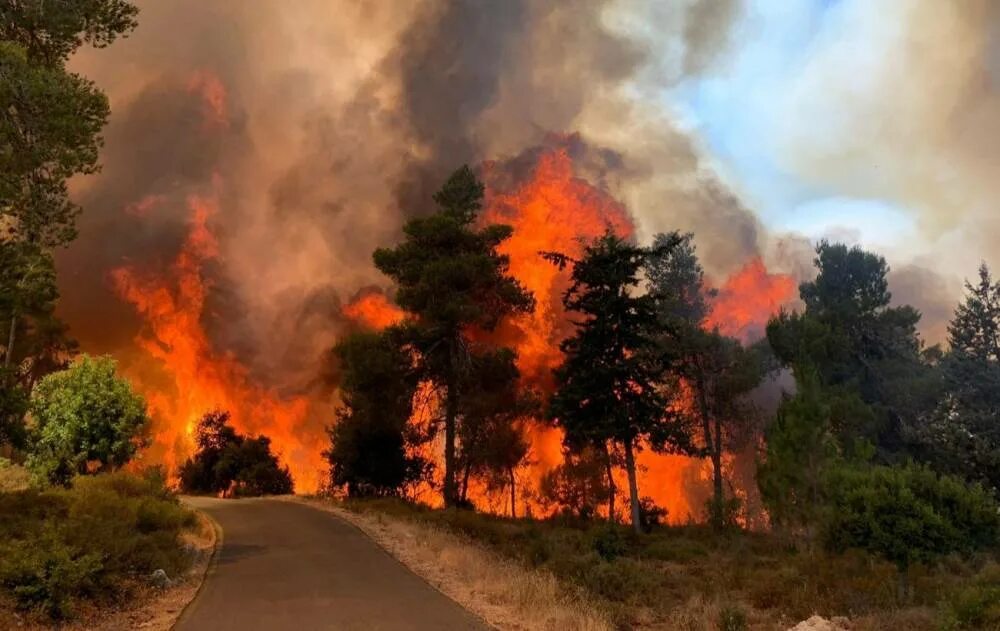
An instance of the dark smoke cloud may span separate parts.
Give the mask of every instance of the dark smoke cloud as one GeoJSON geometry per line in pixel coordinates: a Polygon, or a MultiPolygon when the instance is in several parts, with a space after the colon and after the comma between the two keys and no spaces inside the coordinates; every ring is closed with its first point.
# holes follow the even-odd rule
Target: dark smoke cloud
{"type": "Polygon", "coordinates": [[[371,250],[396,238],[404,217],[425,211],[430,193],[460,163],[506,158],[543,144],[549,133],[580,132],[579,173],[623,200],[637,216],[643,236],[665,229],[695,230],[710,272],[730,271],[767,244],[758,221],[701,158],[697,142],[636,96],[647,85],[661,87],[716,63],[739,5],[736,1],[686,0],[652,9],[647,3],[605,0],[553,3],[541,0],[443,2],[422,0],[403,12],[396,3],[262,0],[254,3],[195,0],[144,1],[137,33],[108,50],[84,52],[73,65],[110,92],[114,113],[107,134],[103,175],[78,184],[78,194],[85,207],[80,239],[62,256],[63,313],[86,348],[127,346],[138,326],[130,308],[114,298],[107,283],[108,270],[123,265],[162,273],[182,242],[188,225],[188,195],[215,195],[221,208],[209,222],[220,242],[220,260],[205,271],[213,288],[203,318],[217,349],[234,353],[261,379],[288,392],[317,388],[325,353],[345,326],[339,309],[361,287],[387,284],[370,263],[371,250]],[[157,201],[145,211],[130,214],[125,210],[151,198],[157,201]],[[647,34],[629,24],[656,25],[647,34]]]}

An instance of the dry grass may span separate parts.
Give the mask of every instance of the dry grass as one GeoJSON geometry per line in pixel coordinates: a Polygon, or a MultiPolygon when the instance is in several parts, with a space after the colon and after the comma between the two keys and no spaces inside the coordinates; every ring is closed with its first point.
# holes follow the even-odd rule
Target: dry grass
{"type": "Polygon", "coordinates": [[[949,558],[931,567],[914,567],[910,573],[912,592],[908,604],[897,601],[895,567],[859,552],[837,555],[797,549],[768,534],[730,531],[721,534],[700,526],[657,528],[653,533],[635,536],[624,528],[577,520],[515,520],[466,511],[440,511],[392,500],[359,500],[335,504],[320,502],[364,529],[391,552],[459,602],[502,628],[631,628],[700,631],[784,631],[813,615],[850,617],[852,631],[903,629],[910,631],[938,631],[942,629],[1000,629],[1000,569],[988,553],[972,559],[949,558]]]}
{"type": "Polygon", "coordinates": [[[412,570],[448,596],[499,629],[519,630],[562,631],[568,629],[584,631],[605,631],[613,628],[608,614],[593,604],[593,600],[580,590],[562,585],[550,572],[528,568],[518,562],[506,559],[474,542],[431,525],[379,514],[351,512],[330,501],[297,499],[331,512],[358,527],[412,570]]]}

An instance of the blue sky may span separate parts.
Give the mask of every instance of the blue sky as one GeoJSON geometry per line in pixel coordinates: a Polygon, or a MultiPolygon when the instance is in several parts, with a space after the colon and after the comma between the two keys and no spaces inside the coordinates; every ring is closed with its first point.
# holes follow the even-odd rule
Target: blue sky
{"type": "Polygon", "coordinates": [[[748,0],[744,14],[732,35],[732,54],[714,72],[686,81],[664,94],[673,108],[679,112],[685,125],[695,129],[724,177],[745,196],[766,224],[777,230],[794,230],[815,238],[828,235],[850,240],[852,234],[864,245],[890,247],[912,236],[913,223],[907,210],[880,199],[857,199],[837,190],[817,188],[781,167],[779,140],[803,121],[789,120],[790,110],[780,105],[804,66],[821,43],[829,43],[843,25],[840,14],[844,6],[840,0],[748,0]]]}

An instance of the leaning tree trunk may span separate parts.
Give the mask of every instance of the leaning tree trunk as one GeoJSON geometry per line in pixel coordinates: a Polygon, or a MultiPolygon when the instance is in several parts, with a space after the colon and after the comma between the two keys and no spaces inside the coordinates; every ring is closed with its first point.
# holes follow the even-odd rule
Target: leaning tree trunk
{"type": "Polygon", "coordinates": [[[625,460],[628,476],[630,499],[632,524],[633,528],[637,533],[641,533],[642,529],[635,460],[634,460],[632,440],[630,439],[624,442],[625,460]]]}
{"type": "Polygon", "coordinates": [[[7,345],[4,358],[4,367],[6,368],[10,366],[12,360],[15,340],[15,334],[18,317],[16,309],[12,311],[7,345]]]}
{"type": "Polygon", "coordinates": [[[613,476],[612,449],[605,442],[604,449],[606,460],[606,473],[607,477],[609,494],[608,499],[608,518],[610,523],[616,523],[615,507],[616,495],[616,488],[613,476]]]}

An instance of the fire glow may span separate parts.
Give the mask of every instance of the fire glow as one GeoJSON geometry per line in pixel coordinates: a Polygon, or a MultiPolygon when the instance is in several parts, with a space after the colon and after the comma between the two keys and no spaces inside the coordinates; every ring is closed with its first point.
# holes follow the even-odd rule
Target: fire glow
{"type": "Polygon", "coordinates": [[[218,244],[209,227],[209,219],[219,211],[217,201],[211,197],[189,197],[190,226],[186,240],[169,270],[163,274],[144,274],[127,266],[113,270],[111,276],[118,295],[131,304],[144,320],[146,329],[134,340],[148,358],[156,361],[165,378],[153,378],[144,370],[134,368],[128,373],[136,386],[146,397],[153,422],[153,444],[146,458],[165,465],[173,472],[194,450],[194,432],[198,419],[207,412],[218,409],[230,411],[234,426],[241,432],[253,434],[263,433],[270,437],[277,452],[292,471],[298,492],[316,491],[323,475],[323,434],[308,427],[310,401],[304,398],[284,399],[253,381],[245,368],[234,356],[214,352],[201,323],[206,298],[211,288],[202,272],[205,263],[219,256],[218,244]]]}

